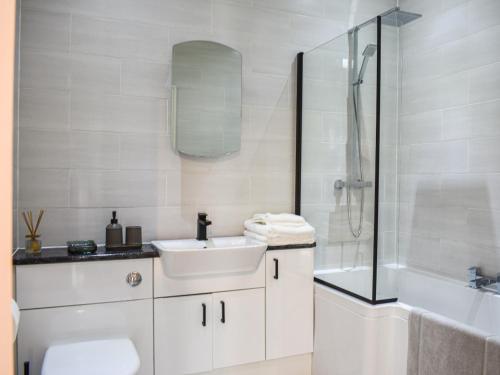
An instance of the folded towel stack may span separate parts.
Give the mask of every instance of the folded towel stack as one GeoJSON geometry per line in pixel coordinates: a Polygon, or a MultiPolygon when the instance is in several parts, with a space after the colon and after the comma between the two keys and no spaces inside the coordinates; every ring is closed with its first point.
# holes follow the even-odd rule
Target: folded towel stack
{"type": "Polygon", "coordinates": [[[267,243],[269,246],[276,246],[300,244],[311,244],[315,242],[315,229],[310,225],[300,216],[289,214],[273,214],[267,213],[265,214],[256,214],[250,219],[246,220],[244,224],[245,228],[245,235],[267,243]]]}

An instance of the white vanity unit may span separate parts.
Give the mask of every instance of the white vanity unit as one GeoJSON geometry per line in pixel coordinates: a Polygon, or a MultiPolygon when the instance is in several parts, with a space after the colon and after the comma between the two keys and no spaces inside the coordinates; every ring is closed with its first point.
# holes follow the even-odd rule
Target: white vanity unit
{"type": "Polygon", "coordinates": [[[149,246],[142,260],[140,251],[130,259],[101,260],[98,255],[93,255],[94,259],[79,258],[77,262],[67,261],[61,263],[31,264],[27,261],[16,263],[17,299],[22,312],[18,340],[18,375],[24,374],[24,363],[29,361],[30,375],[39,374],[45,352],[50,345],[79,341],[127,337],[134,343],[141,361],[139,375],[173,375],[203,373],[219,374],[219,369],[234,366],[231,374],[272,374],[289,373],[310,375],[310,357],[313,347],[313,247],[266,249],[266,245],[241,237],[234,237],[200,241],[186,240],[156,242],[156,249],[149,246]]]}
{"type": "Polygon", "coordinates": [[[18,375],[25,375],[24,363],[29,361],[29,375],[40,375],[45,351],[52,345],[100,339],[122,338],[129,337],[136,347],[141,363],[138,375],[150,375],[154,373],[153,360],[153,301],[152,297],[153,281],[152,259],[125,259],[123,260],[95,261],[25,265],[16,265],[16,296],[21,312],[21,317],[17,341],[17,353],[18,375]],[[143,281],[133,288],[126,280],[128,275],[133,272],[139,272],[143,281]]]}

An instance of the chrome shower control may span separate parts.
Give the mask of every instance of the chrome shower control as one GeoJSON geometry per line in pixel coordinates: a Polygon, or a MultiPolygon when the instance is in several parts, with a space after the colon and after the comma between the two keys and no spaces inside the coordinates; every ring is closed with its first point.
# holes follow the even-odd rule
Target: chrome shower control
{"type": "Polygon", "coordinates": [[[334,182],[334,186],[335,190],[342,190],[345,186],[346,185],[345,181],[339,179],[334,182]]]}
{"type": "Polygon", "coordinates": [[[132,272],[128,274],[126,278],[127,283],[132,287],[135,287],[139,285],[142,281],[142,277],[140,273],[138,272],[132,272]]]}

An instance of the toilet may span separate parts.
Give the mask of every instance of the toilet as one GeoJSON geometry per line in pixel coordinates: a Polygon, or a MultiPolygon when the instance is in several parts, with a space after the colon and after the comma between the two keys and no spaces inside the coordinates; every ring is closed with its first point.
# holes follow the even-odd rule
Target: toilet
{"type": "Polygon", "coordinates": [[[79,342],[66,344],[54,345],[49,347],[45,354],[41,374],[44,375],[66,375],[70,374],[75,375],[136,375],[140,366],[140,360],[134,345],[130,339],[125,338],[123,339],[111,339],[79,342]]]}

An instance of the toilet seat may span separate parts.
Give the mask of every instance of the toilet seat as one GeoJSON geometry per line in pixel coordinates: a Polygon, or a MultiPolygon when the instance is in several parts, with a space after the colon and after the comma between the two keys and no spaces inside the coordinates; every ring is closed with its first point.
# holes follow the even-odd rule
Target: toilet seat
{"type": "Polygon", "coordinates": [[[130,339],[111,339],[107,340],[99,340],[57,345],[50,346],[45,354],[41,375],[43,375],[112,375],[135,375],[139,369],[140,365],[140,360],[134,345],[130,339]]]}

